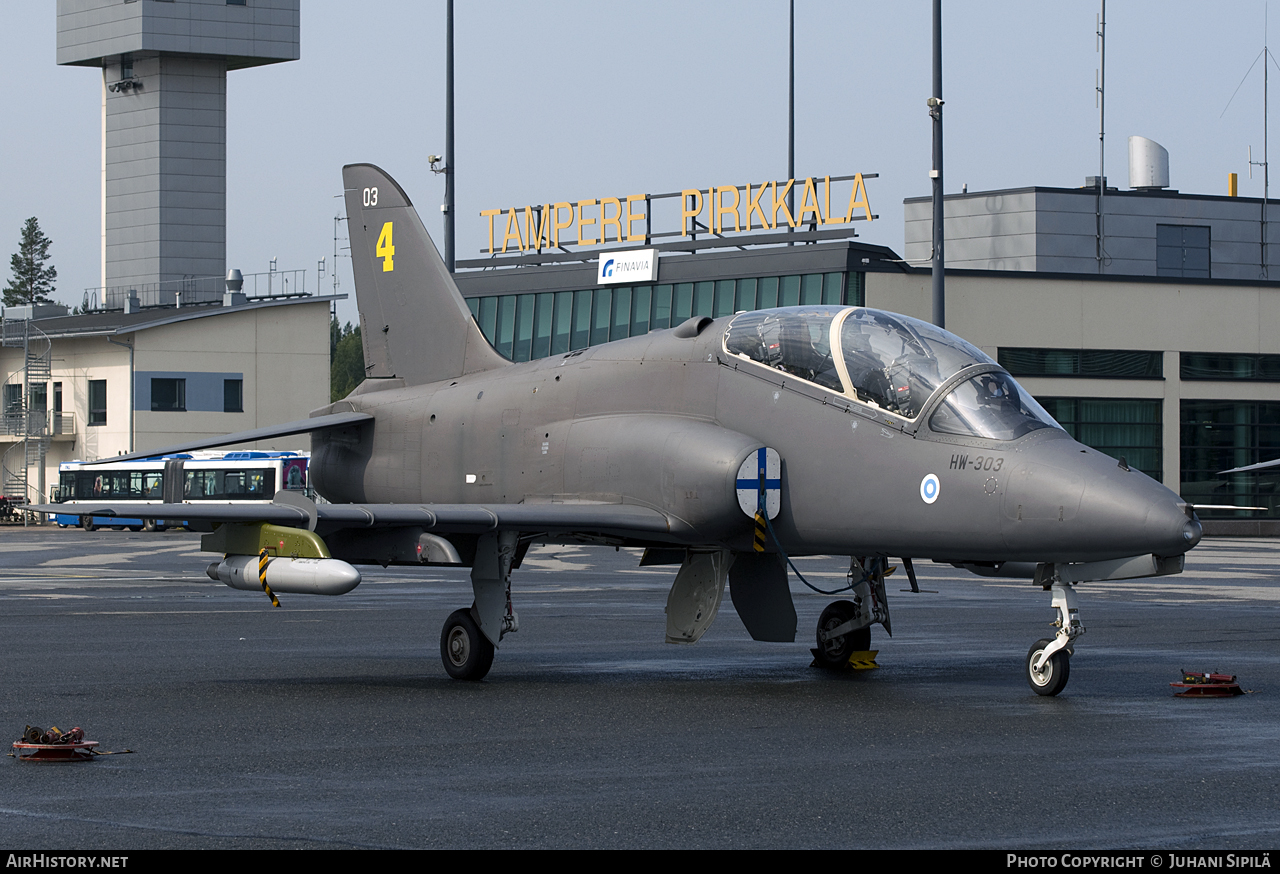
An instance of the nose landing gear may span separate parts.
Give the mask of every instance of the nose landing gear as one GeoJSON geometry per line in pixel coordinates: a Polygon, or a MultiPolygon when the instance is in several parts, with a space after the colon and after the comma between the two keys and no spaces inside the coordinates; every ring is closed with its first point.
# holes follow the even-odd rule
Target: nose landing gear
{"type": "Polygon", "coordinates": [[[1059,611],[1059,617],[1054,624],[1058,629],[1055,638],[1038,640],[1028,652],[1026,663],[1027,677],[1030,686],[1038,694],[1044,696],[1056,696],[1064,689],[1069,678],[1070,656],[1074,652],[1073,640],[1085,632],[1085,628],[1080,624],[1075,592],[1070,584],[1054,581],[1051,585],[1053,607],[1059,611]]]}

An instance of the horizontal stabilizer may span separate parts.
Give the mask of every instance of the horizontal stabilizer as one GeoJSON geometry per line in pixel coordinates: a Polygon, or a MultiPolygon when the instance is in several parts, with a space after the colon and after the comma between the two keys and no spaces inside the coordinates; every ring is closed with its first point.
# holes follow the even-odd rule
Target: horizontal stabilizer
{"type": "Polygon", "coordinates": [[[206,438],[159,449],[101,458],[87,464],[101,464],[151,458],[231,445],[350,426],[373,420],[372,414],[357,412],[346,412],[315,417],[267,427],[206,438]]]}

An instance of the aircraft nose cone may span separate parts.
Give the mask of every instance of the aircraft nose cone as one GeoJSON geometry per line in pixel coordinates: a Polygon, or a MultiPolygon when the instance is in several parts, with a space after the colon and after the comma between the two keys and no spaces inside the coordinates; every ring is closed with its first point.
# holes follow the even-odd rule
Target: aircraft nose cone
{"type": "Polygon", "coordinates": [[[1195,547],[1201,540],[1203,533],[1203,527],[1197,515],[1189,507],[1184,511],[1188,517],[1184,523],[1182,529],[1182,537],[1186,545],[1187,550],[1195,547]]]}
{"type": "MultiPolygon", "coordinates": [[[[1193,512],[1189,512],[1186,504],[1172,497],[1172,493],[1162,494],[1169,491],[1157,483],[1151,482],[1161,490],[1151,495],[1156,489],[1144,489],[1144,497],[1150,501],[1140,528],[1135,524],[1133,533],[1149,546],[1146,551],[1162,556],[1178,555],[1187,552],[1200,542],[1203,532],[1201,524],[1193,512]]],[[[1133,511],[1136,524],[1138,507],[1134,506],[1133,511]]]]}
{"type": "Polygon", "coordinates": [[[1116,460],[1067,439],[1053,439],[1028,447],[1022,463],[1013,470],[1004,499],[1006,541],[1021,551],[1037,551],[1042,557],[1034,560],[1077,561],[1100,560],[1146,554],[1166,557],[1184,554],[1202,539],[1202,526],[1193,511],[1173,492],[1139,471],[1120,467],[1116,460]]]}

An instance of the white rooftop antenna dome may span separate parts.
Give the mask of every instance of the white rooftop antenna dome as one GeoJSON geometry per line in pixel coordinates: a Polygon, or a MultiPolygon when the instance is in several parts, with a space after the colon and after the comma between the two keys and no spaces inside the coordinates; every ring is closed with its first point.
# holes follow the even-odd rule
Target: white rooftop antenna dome
{"type": "Polygon", "coordinates": [[[1129,148],[1129,185],[1131,189],[1146,190],[1169,188],[1169,158],[1168,151],[1153,140],[1140,136],[1130,136],[1128,140],[1129,148]]]}

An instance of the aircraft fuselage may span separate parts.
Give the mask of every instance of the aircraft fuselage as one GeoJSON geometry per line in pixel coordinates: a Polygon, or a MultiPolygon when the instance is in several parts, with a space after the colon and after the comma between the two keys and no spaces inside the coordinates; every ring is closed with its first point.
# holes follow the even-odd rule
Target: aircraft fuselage
{"type": "Polygon", "coordinates": [[[1182,500],[1163,485],[1050,427],[1007,441],[935,433],[927,423],[945,392],[939,391],[913,422],[792,375],[725,352],[726,317],[688,338],[669,330],[408,389],[378,379],[322,412],[362,411],[375,415],[374,424],[344,432],[318,432],[313,438],[312,476],[322,494],[336,502],[408,503],[623,502],[656,508],[673,519],[671,542],[750,550],[752,522],[738,507],[733,485],[740,461],[761,443],[780,452],[782,511],[773,524],[784,550],[794,554],[888,554],[951,561],[1094,561],[1148,553],[1182,555],[1200,536],[1182,500]]]}

